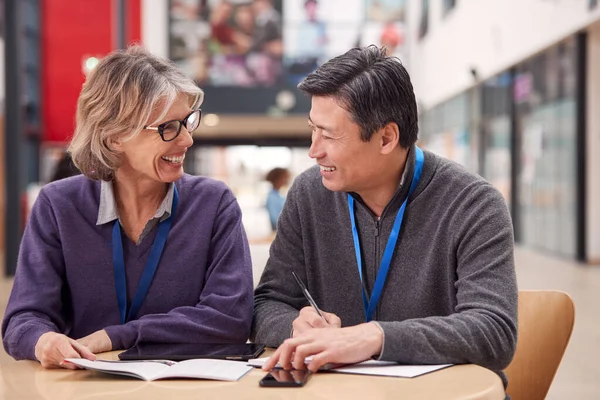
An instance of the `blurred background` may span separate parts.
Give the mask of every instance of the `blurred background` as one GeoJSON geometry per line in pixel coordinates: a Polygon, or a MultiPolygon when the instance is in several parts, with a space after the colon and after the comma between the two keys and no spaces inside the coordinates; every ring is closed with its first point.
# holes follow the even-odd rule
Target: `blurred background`
{"type": "Polygon", "coordinates": [[[22,230],[39,188],[52,179],[73,131],[76,100],[86,75],[109,51],[139,42],[155,54],[172,59],[202,87],[206,94],[202,122],[186,160],[186,172],[222,179],[232,188],[240,203],[252,250],[256,282],[266,260],[273,233],[265,201],[275,185],[265,179],[273,168],[287,169],[290,180],[277,190],[282,197],[293,178],[314,163],[307,155],[311,137],[306,123],[310,102],[295,89],[299,81],[323,62],[355,46],[384,45],[405,64],[412,78],[420,113],[420,146],[460,163],[491,182],[503,194],[512,214],[517,246],[517,271],[520,289],[560,289],[569,292],[576,301],[577,319],[573,338],[548,398],[600,399],[600,367],[592,355],[600,355],[600,178],[600,61],[600,7],[597,0],[85,0],[0,0],[0,151],[4,156],[0,166],[0,269],[4,271],[0,295],[0,314],[4,309],[15,267],[22,230]]]}

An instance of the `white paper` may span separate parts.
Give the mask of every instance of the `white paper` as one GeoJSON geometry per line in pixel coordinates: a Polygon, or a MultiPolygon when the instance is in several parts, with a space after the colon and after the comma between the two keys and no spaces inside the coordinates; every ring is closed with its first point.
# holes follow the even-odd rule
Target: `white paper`
{"type": "Polygon", "coordinates": [[[450,366],[452,364],[432,365],[401,365],[397,364],[393,365],[374,365],[367,361],[367,362],[354,365],[339,367],[331,370],[335,372],[353,374],[374,375],[381,376],[398,377],[411,378],[431,372],[450,366]]]}
{"type": "MultiPolygon", "coordinates": [[[[398,365],[397,363],[389,361],[368,360],[361,363],[355,364],[351,364],[352,366],[366,364],[372,366],[377,366],[398,365]]],[[[263,358],[252,359],[248,360],[247,364],[254,367],[261,368],[265,364],[269,357],[261,357],[263,358]]],[[[324,370],[329,370],[335,368],[349,366],[346,364],[327,364],[319,369],[324,370]]],[[[305,359],[305,364],[309,364],[313,358],[310,356],[305,359]]],[[[281,368],[281,366],[278,362],[274,368],[281,368]]]]}
{"type": "Polygon", "coordinates": [[[93,361],[85,359],[74,359],[70,358],[65,360],[67,361],[90,370],[136,377],[148,381],[159,379],[172,378],[187,378],[235,381],[239,379],[253,368],[242,362],[225,360],[199,359],[188,360],[177,363],[173,362],[171,366],[167,365],[163,362],[142,361],[136,362],[126,361],[122,362],[118,361],[107,361],[99,360],[93,361]]]}
{"type": "MultiPolygon", "coordinates": [[[[354,374],[397,377],[411,378],[450,366],[453,364],[427,365],[401,365],[395,362],[374,360],[368,360],[363,362],[349,365],[334,365],[328,364],[329,367],[319,369],[335,372],[354,374]]],[[[253,359],[248,361],[248,365],[260,368],[266,363],[269,357],[253,359]]],[[[310,363],[311,357],[305,359],[306,364],[310,363]]],[[[275,368],[281,368],[281,365],[278,363],[275,368]]]]}

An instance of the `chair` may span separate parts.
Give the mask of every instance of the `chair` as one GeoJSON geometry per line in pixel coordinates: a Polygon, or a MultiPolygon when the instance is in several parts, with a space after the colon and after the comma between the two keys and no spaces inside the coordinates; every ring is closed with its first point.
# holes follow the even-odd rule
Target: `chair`
{"type": "Polygon", "coordinates": [[[558,291],[545,291],[519,291],[518,308],[518,338],[516,352],[512,361],[505,371],[509,380],[507,392],[513,400],[529,400],[544,399],[550,387],[569,341],[573,330],[575,313],[574,304],[570,296],[566,293],[558,291]]]}

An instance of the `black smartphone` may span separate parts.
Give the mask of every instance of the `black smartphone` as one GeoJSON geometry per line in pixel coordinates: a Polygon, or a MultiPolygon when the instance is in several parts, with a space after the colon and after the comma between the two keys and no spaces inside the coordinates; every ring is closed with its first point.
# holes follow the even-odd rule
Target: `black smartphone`
{"type": "Polygon", "coordinates": [[[302,387],[308,380],[312,373],[308,370],[292,370],[274,369],[261,379],[259,383],[260,387],[302,387]]]}

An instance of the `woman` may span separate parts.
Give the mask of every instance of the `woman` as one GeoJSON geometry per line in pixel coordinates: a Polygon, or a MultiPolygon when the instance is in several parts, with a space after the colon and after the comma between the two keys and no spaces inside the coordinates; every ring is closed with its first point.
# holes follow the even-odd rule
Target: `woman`
{"type": "Polygon", "coordinates": [[[113,53],[104,58],[89,76],[79,97],[75,133],[69,149],[75,164],[84,174],[48,184],[40,192],[23,237],[14,284],[2,327],[4,348],[16,359],[38,359],[44,367],[74,367],[62,361],[69,357],[95,358],[95,353],[127,348],[139,342],[245,342],[249,335],[252,315],[252,276],[250,254],[239,207],[231,191],[222,183],[211,179],[183,174],[182,168],[187,149],[193,144],[192,133],[200,124],[202,91],[170,62],[154,57],[138,46],[125,51],[113,53]]]}

